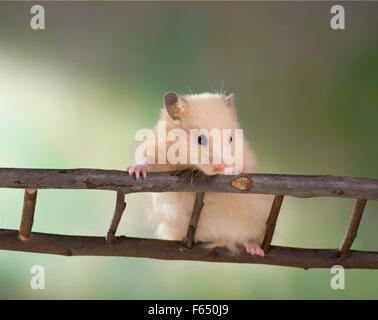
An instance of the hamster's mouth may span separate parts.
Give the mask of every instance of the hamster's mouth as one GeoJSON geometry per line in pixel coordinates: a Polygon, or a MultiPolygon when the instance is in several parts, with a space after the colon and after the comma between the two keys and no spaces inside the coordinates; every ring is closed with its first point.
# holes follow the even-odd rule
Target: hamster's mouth
{"type": "Polygon", "coordinates": [[[183,178],[188,179],[188,183],[202,183],[208,180],[212,175],[206,174],[201,168],[193,166],[194,167],[190,166],[183,169],[181,169],[175,172],[175,175],[179,176],[183,178]]]}
{"type": "Polygon", "coordinates": [[[242,173],[240,172],[234,172],[235,170],[228,171],[226,168],[223,172],[216,171],[212,171],[208,173],[204,171],[204,169],[200,167],[194,165],[190,165],[176,171],[174,174],[183,178],[187,181],[187,183],[193,184],[194,183],[203,183],[207,182],[214,176],[218,174],[223,175],[236,175],[242,173]]]}

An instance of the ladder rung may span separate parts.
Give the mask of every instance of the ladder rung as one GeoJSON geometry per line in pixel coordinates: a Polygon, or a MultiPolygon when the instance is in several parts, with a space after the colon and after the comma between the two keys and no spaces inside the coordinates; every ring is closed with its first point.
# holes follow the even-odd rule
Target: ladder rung
{"type": "Polygon", "coordinates": [[[116,204],[115,211],[114,213],[111,224],[106,237],[106,241],[108,244],[113,243],[115,239],[115,235],[120,221],[124,211],[126,207],[125,198],[125,193],[121,191],[117,191],[116,204]]]}
{"type": "Polygon", "coordinates": [[[204,201],[205,192],[197,192],[193,209],[192,215],[188,229],[187,236],[185,240],[184,241],[185,246],[190,249],[193,247],[194,238],[201,212],[204,205],[204,201]]]}
{"type": "Polygon", "coordinates": [[[25,241],[30,239],[32,227],[33,225],[35,208],[36,204],[37,194],[37,189],[26,189],[24,195],[24,200],[22,214],[21,221],[19,229],[19,234],[18,236],[20,240],[25,241]]]}
{"type": "Polygon", "coordinates": [[[357,235],[357,233],[367,200],[365,199],[357,199],[356,203],[355,204],[354,210],[350,219],[347,231],[344,239],[338,251],[338,256],[342,256],[347,254],[349,251],[357,235]]]}
{"type": "Polygon", "coordinates": [[[276,195],[272,204],[271,210],[268,218],[266,224],[266,230],[264,239],[262,245],[262,250],[266,253],[269,251],[273,236],[275,230],[276,224],[278,217],[282,204],[284,196],[282,195],[276,195]]]}

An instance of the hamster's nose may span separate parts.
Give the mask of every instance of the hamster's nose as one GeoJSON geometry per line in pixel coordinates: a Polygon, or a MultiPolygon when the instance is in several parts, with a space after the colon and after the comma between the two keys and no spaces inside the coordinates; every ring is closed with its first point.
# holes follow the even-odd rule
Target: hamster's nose
{"type": "Polygon", "coordinates": [[[226,169],[227,165],[223,163],[222,164],[218,164],[213,166],[214,173],[215,172],[222,172],[226,169]]]}

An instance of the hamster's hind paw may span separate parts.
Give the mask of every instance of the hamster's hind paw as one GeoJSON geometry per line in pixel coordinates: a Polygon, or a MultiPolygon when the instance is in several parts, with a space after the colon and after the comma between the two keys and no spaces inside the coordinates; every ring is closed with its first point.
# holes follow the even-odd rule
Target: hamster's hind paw
{"type": "Polygon", "coordinates": [[[135,174],[135,179],[138,181],[141,174],[143,178],[145,181],[147,177],[147,172],[148,170],[147,165],[136,165],[134,166],[130,166],[125,170],[128,172],[129,176],[135,174]]]}
{"type": "Polygon", "coordinates": [[[265,254],[263,250],[261,248],[256,242],[253,241],[249,241],[245,243],[244,244],[246,251],[252,255],[255,255],[262,256],[262,258],[265,254]]]}

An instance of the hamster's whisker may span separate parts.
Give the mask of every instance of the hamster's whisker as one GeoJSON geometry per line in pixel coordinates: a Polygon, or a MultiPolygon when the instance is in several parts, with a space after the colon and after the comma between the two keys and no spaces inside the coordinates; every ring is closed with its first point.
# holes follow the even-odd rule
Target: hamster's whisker
{"type": "Polygon", "coordinates": [[[201,183],[203,183],[207,176],[203,171],[202,173],[202,178],[201,183]]]}
{"type": "Polygon", "coordinates": [[[188,165],[187,165],[180,169],[175,172],[177,174],[191,166],[191,164],[190,164],[188,165]]]}
{"type": "Polygon", "coordinates": [[[199,171],[195,174],[194,178],[194,182],[195,181],[197,177],[201,177],[201,172],[202,174],[201,170],[197,170],[199,171]]]}

